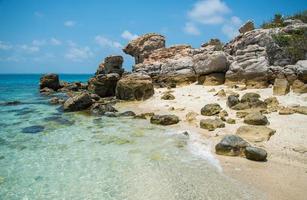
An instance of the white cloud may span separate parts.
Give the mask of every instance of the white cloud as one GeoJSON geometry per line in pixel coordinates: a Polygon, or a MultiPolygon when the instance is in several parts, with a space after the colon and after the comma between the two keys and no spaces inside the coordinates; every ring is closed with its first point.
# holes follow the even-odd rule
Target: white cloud
{"type": "Polygon", "coordinates": [[[22,45],[19,45],[20,49],[27,53],[35,53],[40,51],[40,48],[38,46],[24,45],[26,44],[22,45]]]}
{"type": "Polygon", "coordinates": [[[76,24],[76,22],[71,20],[66,21],[64,22],[64,26],[69,27],[74,27],[76,24]]]}
{"type": "Polygon", "coordinates": [[[41,46],[46,45],[46,40],[33,40],[32,43],[32,45],[37,46],[41,46]]]}
{"type": "Polygon", "coordinates": [[[195,25],[196,24],[194,24],[190,22],[189,22],[185,24],[184,31],[189,34],[192,35],[199,35],[201,34],[199,30],[195,25]]]}
{"type": "Polygon", "coordinates": [[[238,17],[234,16],[222,26],[222,32],[230,39],[231,39],[235,37],[239,34],[238,28],[242,25],[242,20],[238,17]]]}
{"type": "Polygon", "coordinates": [[[1,41],[0,42],[0,50],[9,50],[13,48],[13,46],[8,43],[1,41]]]}
{"type": "Polygon", "coordinates": [[[121,37],[127,40],[132,40],[137,38],[138,36],[139,35],[133,34],[127,30],[125,30],[121,35],[121,37]]]}
{"type": "Polygon", "coordinates": [[[51,38],[50,40],[50,44],[56,46],[60,45],[63,43],[61,41],[55,38],[51,38]]]}
{"type": "Polygon", "coordinates": [[[90,48],[86,46],[87,47],[71,47],[68,51],[65,56],[66,58],[72,61],[79,62],[90,58],[94,55],[90,48]]]}
{"type": "Polygon", "coordinates": [[[220,24],[224,22],[224,15],[229,13],[231,11],[225,3],[220,0],[201,0],[194,4],[193,9],[188,12],[188,16],[190,20],[204,24],[220,24]]]}
{"type": "Polygon", "coordinates": [[[102,47],[117,48],[121,48],[123,47],[119,42],[115,41],[113,41],[103,36],[99,35],[98,34],[95,38],[96,43],[100,45],[102,47]]]}

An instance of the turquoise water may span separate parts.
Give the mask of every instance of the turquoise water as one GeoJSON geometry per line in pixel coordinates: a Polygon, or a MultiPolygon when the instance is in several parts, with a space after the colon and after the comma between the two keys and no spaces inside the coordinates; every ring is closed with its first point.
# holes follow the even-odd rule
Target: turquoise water
{"type": "MultiPolygon", "coordinates": [[[[146,120],[139,120],[128,118],[114,118],[85,116],[79,113],[63,113],[54,106],[48,105],[48,99],[39,95],[38,90],[39,75],[0,75],[0,195],[0,199],[62,199],[147,200],[232,199],[264,199],[252,190],[223,175],[218,163],[205,147],[195,143],[193,138],[186,137],[178,131],[171,128],[152,125],[146,120]],[[31,126],[40,126],[45,129],[39,133],[23,133],[23,129],[31,126]],[[6,106],[4,102],[18,100],[22,104],[6,106]]],[[[62,75],[60,80],[73,81],[86,81],[90,75],[62,75]]]]}

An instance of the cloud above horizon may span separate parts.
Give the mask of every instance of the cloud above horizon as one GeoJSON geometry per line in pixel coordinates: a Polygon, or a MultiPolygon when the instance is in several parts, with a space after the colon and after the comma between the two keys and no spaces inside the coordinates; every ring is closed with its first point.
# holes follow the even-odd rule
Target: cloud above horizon
{"type": "Polygon", "coordinates": [[[68,20],[64,22],[64,26],[69,27],[74,27],[76,24],[76,22],[72,20],[68,20]]]}
{"type": "Polygon", "coordinates": [[[69,48],[68,52],[65,55],[66,58],[72,61],[77,62],[81,62],[90,58],[94,56],[94,54],[91,49],[87,46],[83,47],[73,47],[69,48]]]}
{"type": "Polygon", "coordinates": [[[210,25],[221,26],[221,32],[227,36],[228,38],[232,38],[238,34],[238,26],[242,25],[242,21],[239,17],[235,16],[228,16],[233,12],[224,1],[220,0],[200,0],[193,5],[192,9],[187,12],[187,16],[188,20],[184,26],[184,30],[186,34],[197,36],[202,35],[200,30],[202,27],[210,25]]]}
{"type": "Polygon", "coordinates": [[[116,41],[114,41],[106,37],[101,35],[97,35],[95,38],[95,42],[100,46],[104,48],[107,47],[111,48],[120,49],[123,47],[122,44],[116,41]]]}
{"type": "Polygon", "coordinates": [[[128,40],[129,41],[137,38],[139,36],[136,34],[132,34],[130,31],[126,30],[121,34],[121,36],[122,38],[128,40]]]}

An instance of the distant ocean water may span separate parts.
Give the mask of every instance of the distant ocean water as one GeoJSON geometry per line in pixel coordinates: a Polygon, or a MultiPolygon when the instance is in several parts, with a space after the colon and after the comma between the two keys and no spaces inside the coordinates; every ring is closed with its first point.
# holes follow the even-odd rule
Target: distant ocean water
{"type": "MultiPolygon", "coordinates": [[[[210,162],[202,157],[188,150],[189,139],[168,127],[152,125],[147,121],[128,118],[112,118],[87,116],[76,113],[62,113],[57,106],[48,105],[48,98],[40,95],[38,91],[38,86],[40,75],[0,75],[0,199],[92,199],[115,200],[129,199],[134,200],[174,199],[178,200],[199,199],[263,199],[250,188],[241,185],[224,175],[210,162]],[[6,105],[8,101],[20,101],[20,104],[6,105]],[[42,130],[39,134],[31,132],[34,128],[42,130]]],[[[60,75],[60,79],[66,81],[79,81],[86,82],[91,75],[60,75]]]]}

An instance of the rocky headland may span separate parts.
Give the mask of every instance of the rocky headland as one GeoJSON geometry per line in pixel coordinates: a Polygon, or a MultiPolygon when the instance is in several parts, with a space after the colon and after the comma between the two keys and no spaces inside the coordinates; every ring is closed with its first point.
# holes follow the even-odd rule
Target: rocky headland
{"type": "Polygon", "coordinates": [[[261,190],[267,192],[272,199],[286,199],[295,193],[301,197],[305,196],[304,190],[307,186],[307,45],[307,24],[297,19],[288,19],[283,21],[283,26],[255,29],[253,22],[249,21],[240,28],[238,36],[226,44],[217,39],[212,39],[198,48],[194,48],[189,45],[179,45],[166,47],[166,38],[162,35],[154,33],[145,34],[131,41],[122,50],[136,59],[132,72],[125,72],[123,66],[123,57],[118,55],[112,55],[105,58],[98,68],[96,73],[86,84],[78,82],[71,83],[61,82],[57,74],[47,74],[42,76],[40,82],[40,93],[50,97],[50,103],[54,105],[59,104],[64,112],[80,112],[98,116],[119,117],[128,117],[147,120],[154,124],[166,126],[174,126],[181,130],[186,130],[185,134],[198,134],[205,140],[211,141],[212,149],[220,161],[226,173],[246,183],[255,185],[261,190]],[[247,159],[233,158],[235,156],[247,159]]]}

